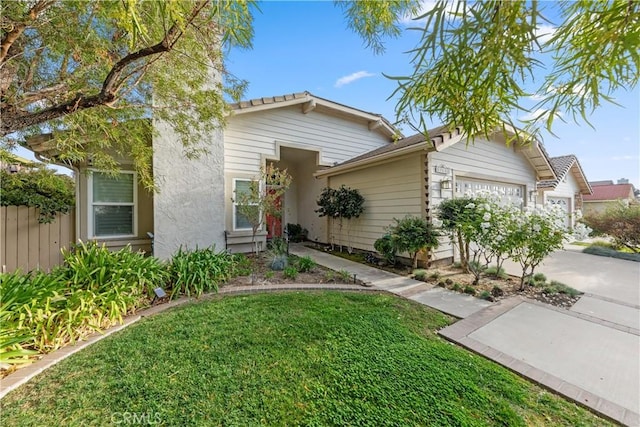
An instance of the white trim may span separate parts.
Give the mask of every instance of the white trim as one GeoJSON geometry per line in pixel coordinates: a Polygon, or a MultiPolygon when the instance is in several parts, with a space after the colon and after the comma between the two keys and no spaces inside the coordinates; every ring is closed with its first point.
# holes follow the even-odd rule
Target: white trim
{"type": "MultiPolygon", "coordinates": [[[[252,231],[252,227],[244,228],[236,228],[236,208],[238,204],[236,200],[236,182],[241,181],[252,182],[257,180],[250,178],[232,178],[232,195],[233,193],[232,202],[232,229],[235,233],[235,231],[252,231]]],[[[259,231],[263,228],[259,226],[258,231],[259,231]]]]}
{"type": "Polygon", "coordinates": [[[122,170],[117,173],[122,174],[133,174],[133,203],[121,203],[109,202],[97,203],[101,206],[132,206],[133,210],[132,215],[133,226],[132,228],[133,234],[119,235],[108,235],[102,236],[94,234],[94,230],[93,209],[94,205],[93,198],[93,172],[103,173],[107,172],[97,169],[88,169],[87,190],[87,235],[89,239],[99,239],[103,240],[110,239],[117,239],[137,237],[138,219],[138,206],[137,175],[136,171],[122,170]]]}

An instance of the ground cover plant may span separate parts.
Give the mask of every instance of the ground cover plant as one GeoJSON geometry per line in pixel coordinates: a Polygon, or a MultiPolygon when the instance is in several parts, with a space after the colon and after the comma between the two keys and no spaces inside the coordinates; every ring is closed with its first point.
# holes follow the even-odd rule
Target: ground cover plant
{"type": "Polygon", "coordinates": [[[160,425],[507,425],[607,425],[607,421],[524,380],[501,367],[436,337],[435,331],[449,324],[453,319],[413,302],[382,293],[288,293],[225,297],[182,306],[142,321],[68,358],[3,398],[2,425],[101,425],[120,422],[125,414],[150,418],[160,425]]]}

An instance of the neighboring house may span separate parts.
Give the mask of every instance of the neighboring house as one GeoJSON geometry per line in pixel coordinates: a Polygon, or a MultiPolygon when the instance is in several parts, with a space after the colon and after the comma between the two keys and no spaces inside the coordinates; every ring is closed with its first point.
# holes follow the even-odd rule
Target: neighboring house
{"type": "MultiPolygon", "coordinates": [[[[157,133],[153,140],[154,152],[154,176],[160,187],[159,193],[152,194],[138,184],[137,176],[127,159],[120,159],[121,172],[118,178],[114,179],[92,168],[90,163],[76,164],[79,198],[76,229],[78,238],[103,242],[114,249],[130,244],[136,249],[151,250],[150,232],[154,237],[154,254],[161,258],[167,259],[181,246],[191,248],[215,245],[218,249],[227,248],[232,251],[250,251],[251,227],[239,216],[233,200],[235,191],[241,191],[267,162],[287,170],[293,176],[293,182],[283,199],[283,223],[298,223],[309,230],[309,238],[326,243],[326,218],[319,218],[314,211],[317,207],[315,201],[327,183],[327,179],[316,179],[313,173],[377,148],[390,145],[399,132],[382,116],[343,105],[304,92],[289,95],[258,99],[231,105],[232,113],[224,130],[216,132],[206,141],[210,154],[196,159],[185,159],[181,156],[182,146],[166,123],[154,121],[157,133]]],[[[27,141],[31,149],[43,157],[55,158],[51,136],[44,135],[27,141]]],[[[263,229],[257,237],[263,248],[267,233],[263,229]]]]}
{"type": "Polygon", "coordinates": [[[583,199],[584,197],[592,194],[592,190],[589,184],[578,160],[575,155],[566,155],[564,156],[554,157],[550,158],[550,162],[556,174],[556,179],[540,181],[537,186],[538,190],[538,203],[543,205],[548,204],[558,205],[567,213],[566,220],[566,224],[568,228],[573,228],[576,221],[582,213],[583,199]]]}
{"type": "MultiPolygon", "coordinates": [[[[358,189],[365,198],[365,213],[341,230],[332,229],[336,243],[372,251],[375,240],[383,235],[386,227],[393,223],[393,219],[411,215],[434,220],[437,206],[444,200],[485,190],[501,194],[504,199],[517,204],[526,205],[535,204],[536,186],[537,181],[557,179],[541,143],[536,142],[526,145],[515,143],[507,145],[503,135],[497,132],[488,140],[477,140],[473,143],[467,141],[459,129],[449,130],[443,126],[429,131],[429,140],[420,134],[405,138],[392,145],[380,148],[316,174],[320,178],[327,179],[329,186],[336,188],[343,185],[358,189]]],[[[447,238],[442,237],[440,247],[433,253],[433,260],[450,262],[456,255],[447,238]]]]}
{"type": "Polygon", "coordinates": [[[634,186],[625,179],[620,179],[616,185],[613,181],[602,181],[590,182],[593,191],[592,195],[588,195],[583,198],[583,211],[584,215],[596,215],[604,212],[610,207],[614,206],[619,203],[627,205],[636,199],[634,186]]]}
{"type": "Polygon", "coordinates": [[[0,159],[0,169],[4,170],[9,173],[17,173],[23,171],[27,171],[38,167],[42,165],[36,162],[29,160],[17,155],[11,153],[7,153],[7,156],[4,160],[0,159]]]}

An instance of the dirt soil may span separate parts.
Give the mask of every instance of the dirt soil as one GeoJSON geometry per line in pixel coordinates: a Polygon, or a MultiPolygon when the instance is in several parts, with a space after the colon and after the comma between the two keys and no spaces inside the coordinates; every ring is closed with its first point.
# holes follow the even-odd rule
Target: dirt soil
{"type": "MultiPolygon", "coordinates": [[[[235,277],[223,286],[226,287],[256,285],[293,284],[354,284],[353,277],[346,272],[342,273],[317,265],[310,272],[299,272],[295,279],[285,277],[283,271],[275,271],[270,268],[270,258],[267,254],[263,253],[258,256],[252,254],[247,256],[251,261],[253,274],[235,277]]],[[[295,265],[298,257],[290,256],[290,265],[295,265]]],[[[355,284],[362,285],[361,281],[358,280],[355,284]]]]}
{"type": "Polygon", "coordinates": [[[569,308],[579,300],[580,295],[574,296],[562,293],[555,293],[553,294],[545,293],[543,287],[530,286],[526,285],[524,291],[520,291],[520,278],[513,276],[509,276],[505,279],[483,275],[478,285],[473,286],[474,277],[472,274],[464,273],[462,269],[454,266],[427,269],[425,281],[449,289],[461,292],[468,286],[472,287],[476,292],[475,296],[479,296],[483,291],[487,291],[491,296],[485,299],[492,301],[498,301],[514,295],[521,295],[545,303],[564,308],[569,308]],[[460,287],[462,289],[451,289],[460,287]],[[495,289],[497,286],[500,290],[495,289]]]}

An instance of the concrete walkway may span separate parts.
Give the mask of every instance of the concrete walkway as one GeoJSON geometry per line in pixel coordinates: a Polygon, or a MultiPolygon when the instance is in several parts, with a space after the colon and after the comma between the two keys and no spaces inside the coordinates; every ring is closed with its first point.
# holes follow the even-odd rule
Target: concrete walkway
{"type": "Polygon", "coordinates": [[[290,252],[297,256],[308,256],[315,260],[318,264],[337,271],[346,270],[367,285],[413,300],[458,318],[465,318],[491,305],[491,303],[477,298],[433,286],[424,282],[415,280],[392,273],[335,256],[322,251],[312,249],[302,245],[291,245],[290,252]]]}

